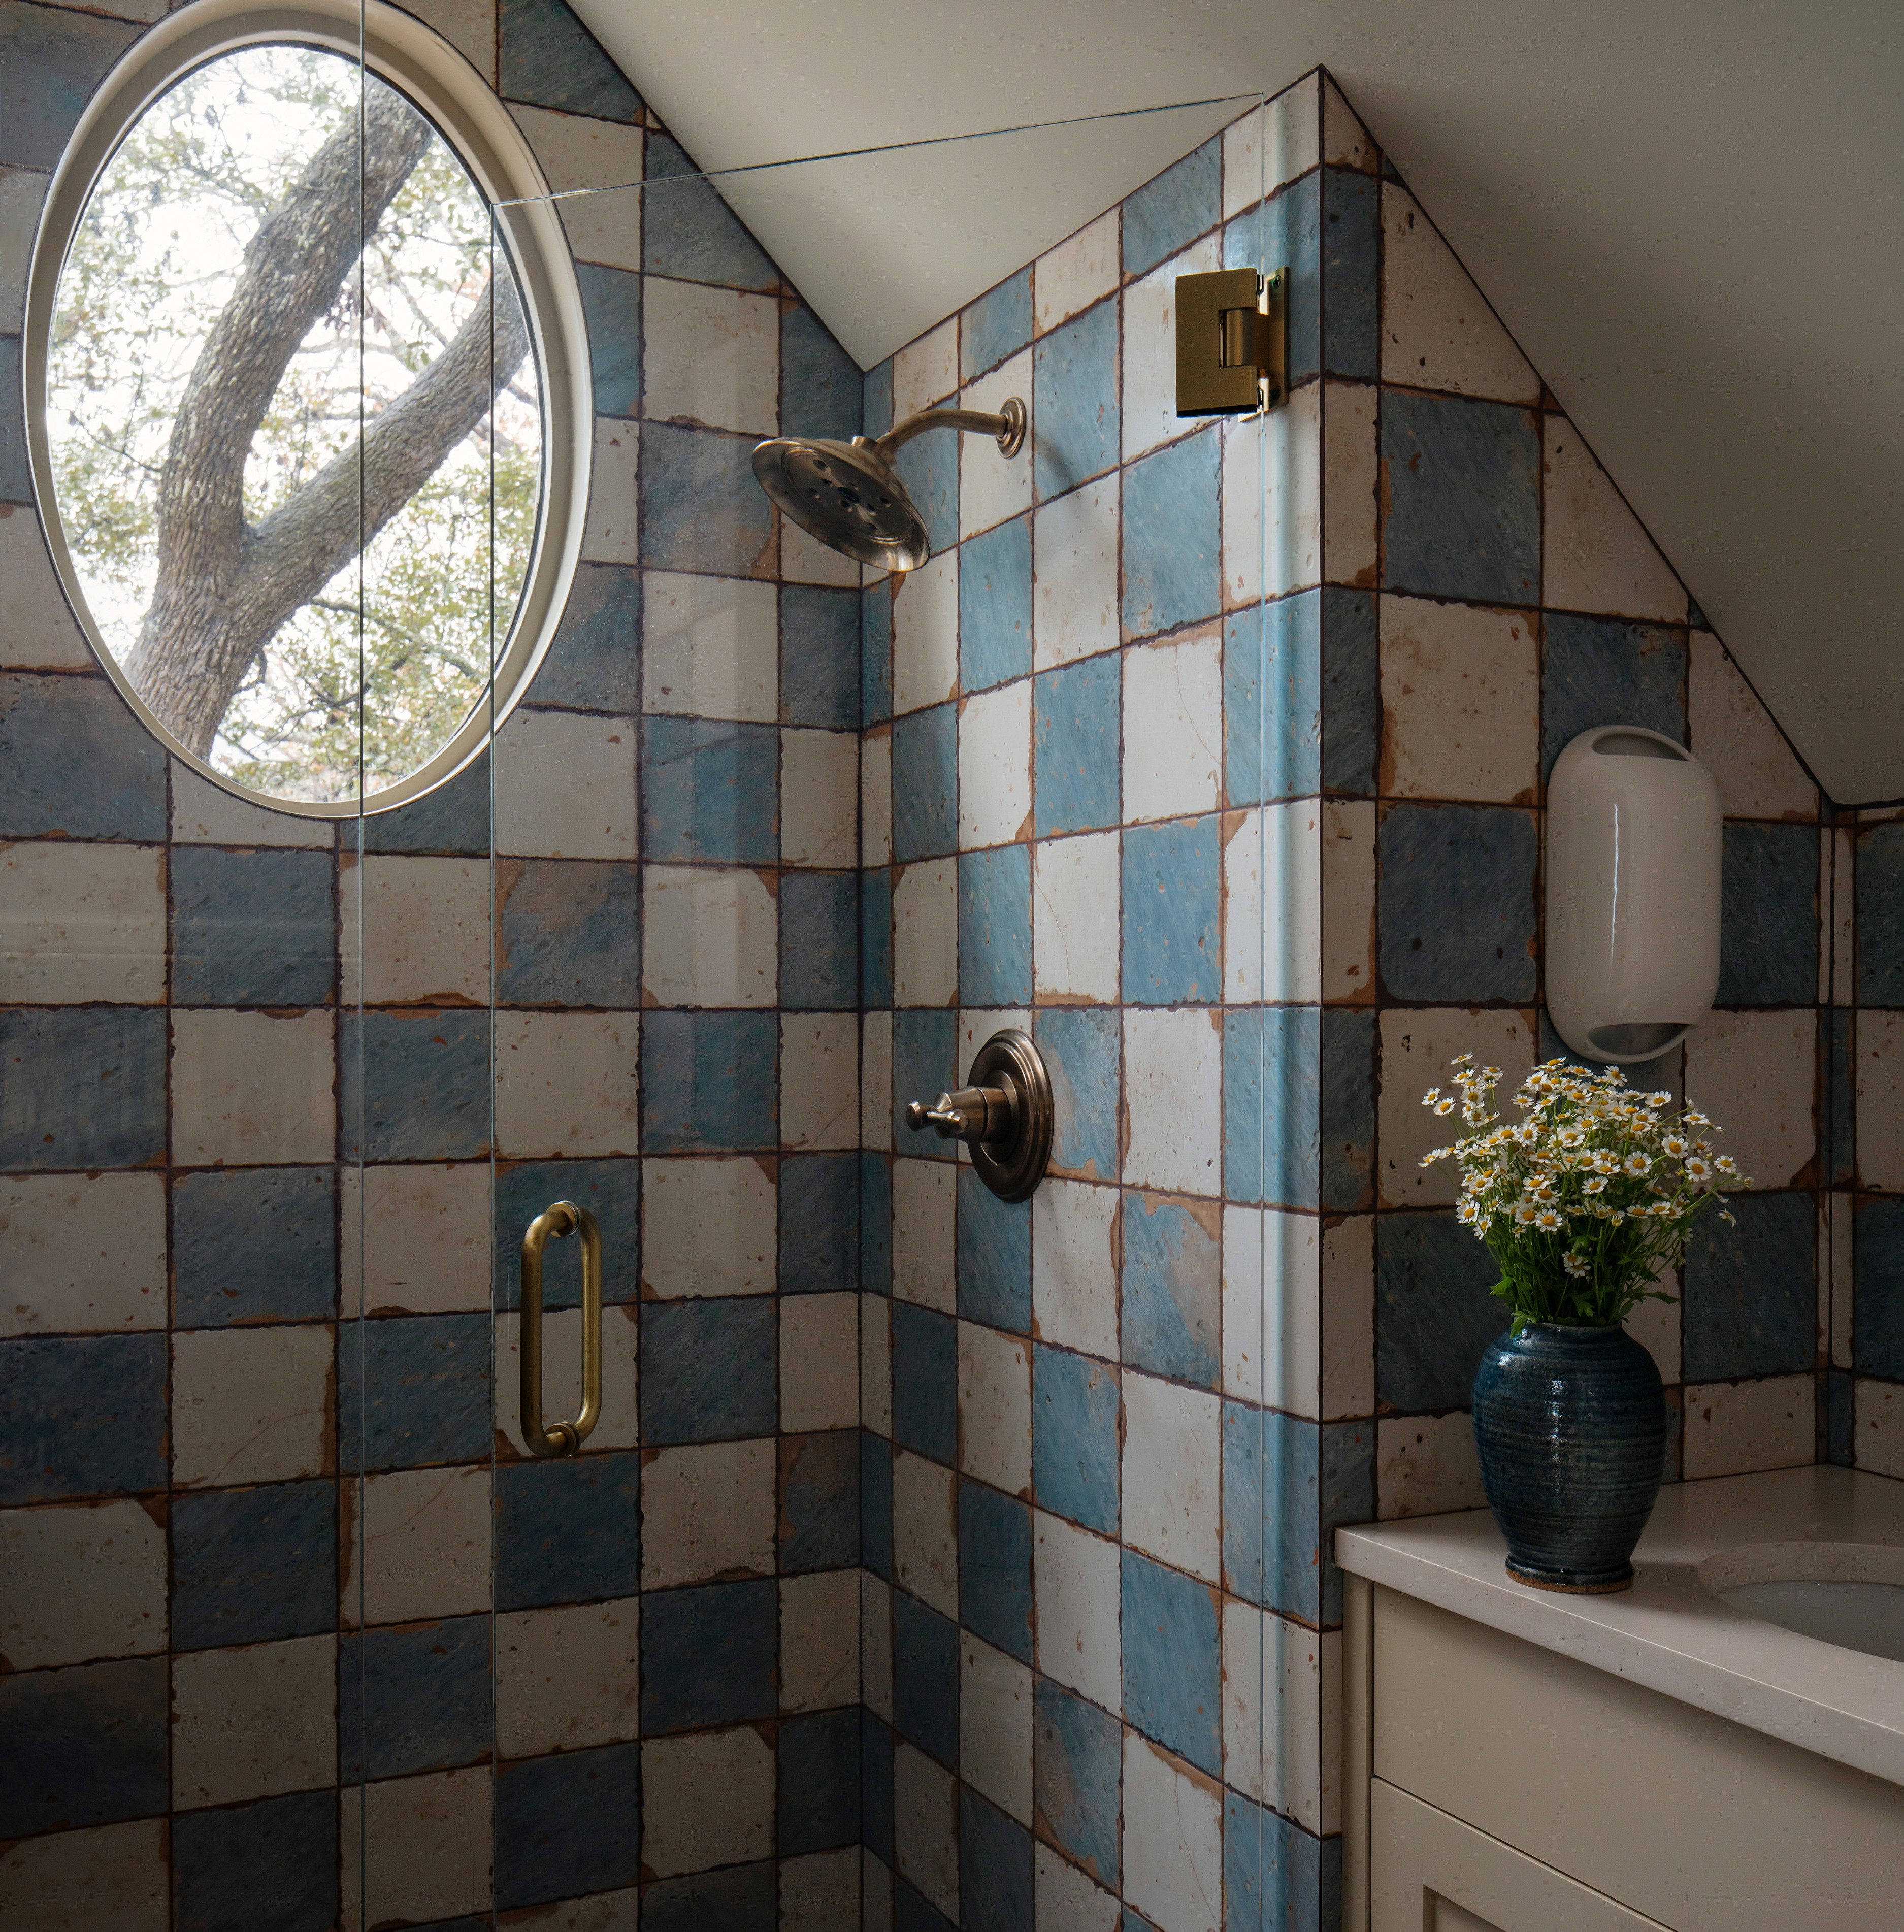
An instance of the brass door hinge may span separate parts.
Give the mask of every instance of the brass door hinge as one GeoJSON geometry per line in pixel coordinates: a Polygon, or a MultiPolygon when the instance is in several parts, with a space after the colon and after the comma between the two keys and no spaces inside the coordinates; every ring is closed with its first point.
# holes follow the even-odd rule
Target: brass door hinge
{"type": "Polygon", "coordinates": [[[1285,270],[1271,271],[1266,277],[1252,268],[1178,276],[1175,282],[1177,384],[1176,414],[1180,418],[1216,415],[1243,415],[1280,404],[1285,397],[1285,270]]]}

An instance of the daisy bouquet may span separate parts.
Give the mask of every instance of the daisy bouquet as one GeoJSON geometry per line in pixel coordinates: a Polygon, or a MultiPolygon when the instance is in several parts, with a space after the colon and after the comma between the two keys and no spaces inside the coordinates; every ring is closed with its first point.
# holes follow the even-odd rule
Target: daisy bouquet
{"type": "Polygon", "coordinates": [[[1631,1091],[1617,1066],[1594,1072],[1558,1058],[1533,1070],[1512,1100],[1521,1118],[1510,1124],[1494,1109],[1500,1069],[1475,1066],[1471,1054],[1455,1059],[1452,1091],[1431,1088],[1423,1101],[1438,1118],[1460,1112],[1466,1135],[1424,1156],[1422,1166],[1450,1161],[1462,1175],[1457,1219],[1489,1247],[1502,1274],[1492,1292],[1510,1307],[1515,1335],[1531,1322],[1606,1327],[1620,1323],[1645,1299],[1674,1300],[1656,1285],[1664,1268],[1678,1262],[1689,1225],[1726,1184],[1750,1187],[1729,1156],[1715,1154],[1705,1136],[1720,1130],[1693,1105],[1672,1114],[1670,1093],[1631,1091]]]}

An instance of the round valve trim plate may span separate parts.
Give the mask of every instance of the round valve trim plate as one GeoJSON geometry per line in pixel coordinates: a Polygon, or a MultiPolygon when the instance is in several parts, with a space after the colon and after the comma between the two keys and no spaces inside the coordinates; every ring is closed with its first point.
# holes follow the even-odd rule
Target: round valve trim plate
{"type": "Polygon", "coordinates": [[[970,1151],[974,1168],[990,1190],[1008,1202],[1026,1199],[1034,1192],[1046,1172],[1054,1136],[1054,1109],[1052,1088],[1042,1056],[1029,1035],[1016,1028],[1003,1029],[988,1040],[977,1052],[967,1077],[969,1085],[1006,1087],[1015,1093],[1015,1133],[1009,1142],[972,1144],[970,1151]]]}

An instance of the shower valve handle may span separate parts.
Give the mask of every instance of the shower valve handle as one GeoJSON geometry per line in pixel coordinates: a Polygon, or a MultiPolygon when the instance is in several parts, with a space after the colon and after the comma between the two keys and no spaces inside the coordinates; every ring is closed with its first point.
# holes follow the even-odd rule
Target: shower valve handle
{"type": "Polygon", "coordinates": [[[916,1132],[930,1124],[941,1138],[960,1139],[974,1144],[1009,1139],[1013,1132],[1018,1109],[1016,1090],[1011,1087],[971,1086],[949,1093],[942,1091],[930,1106],[915,1100],[907,1108],[907,1125],[916,1132]]]}
{"type": "Polygon", "coordinates": [[[1055,1123],[1054,1090],[1043,1058],[1030,1036],[1019,1028],[1007,1028],[995,1034],[980,1048],[967,1074],[971,1084],[955,1091],[941,1091],[931,1104],[913,1100],[904,1110],[907,1125],[916,1132],[931,1126],[940,1138],[963,1141],[970,1148],[972,1165],[985,1185],[1007,1202],[1024,1201],[1034,1191],[1044,1175],[1052,1147],[1055,1123]]]}

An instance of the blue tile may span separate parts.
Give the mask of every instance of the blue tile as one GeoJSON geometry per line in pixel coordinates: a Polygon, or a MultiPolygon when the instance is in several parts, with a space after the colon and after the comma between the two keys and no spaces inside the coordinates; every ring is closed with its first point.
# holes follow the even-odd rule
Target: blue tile
{"type": "Polygon", "coordinates": [[[1028,1504],[967,1478],[960,1483],[958,1536],[958,1596],[960,1623],[989,1643],[1027,1664],[1032,1663],[1032,1522],[1028,1504]]]}
{"type": "Polygon", "coordinates": [[[285,1167],[190,1173],[175,1178],[172,1188],[173,1322],[178,1328],[329,1318],[336,1312],[336,1202],[331,1168],[285,1167]]]}
{"type": "Polygon", "coordinates": [[[889,1868],[895,1863],[893,1762],[895,1742],[890,1729],[873,1712],[862,1707],[861,1714],[861,1780],[863,1843],[889,1868]]]}
{"type": "Polygon", "coordinates": [[[1321,1043],[1319,1203],[1326,1212],[1348,1212],[1373,1205],[1375,1134],[1376,1021],[1372,1008],[1324,1008],[1321,1024],[1321,1043]]]}
{"type": "Polygon", "coordinates": [[[960,1932],[1034,1932],[1033,1840],[1029,1832],[967,1785],[960,1789],[960,1932]]]}
{"type": "Polygon", "coordinates": [[[1039,1507],[1105,1534],[1116,1535],[1120,1523],[1120,1377],[1117,1368],[1040,1343],[1033,1349],[1033,1467],[1034,1490],[1039,1507]]]}
{"type": "Polygon", "coordinates": [[[888,1440],[863,1430],[859,1435],[859,1474],[861,1498],[860,1561],[862,1566],[890,1582],[893,1576],[893,1450],[888,1440]]]}
{"type": "Polygon", "coordinates": [[[1032,568],[1030,518],[1024,514],[974,537],[961,547],[959,561],[959,655],[961,687],[967,694],[1028,674],[1032,667],[1032,568]]]}
{"type": "Polygon", "coordinates": [[[1217,1591],[1128,1549],[1122,1551],[1121,1589],[1123,1711],[1127,1720],[1180,1756],[1214,1777],[1222,1772],[1222,1665],[1217,1591]]]}
{"type": "Polygon", "coordinates": [[[860,1009],[863,1012],[890,1008],[894,1002],[892,896],[894,875],[889,867],[863,868],[859,874],[860,970],[860,1009]]]}
{"type": "Polygon", "coordinates": [[[925,524],[931,554],[936,556],[958,545],[959,534],[958,506],[961,435],[940,428],[922,435],[902,446],[893,460],[893,469],[925,524]]]}
{"type": "Polygon", "coordinates": [[[781,1003],[785,1010],[852,1010],[858,1001],[858,874],[788,872],[783,873],[779,881],[781,1003]]]}
{"type": "Polygon", "coordinates": [[[163,1814],[167,1808],[168,1663],[162,1656],[0,1676],[0,1832],[10,1840],[54,1830],[163,1814]]]}
{"type": "Polygon", "coordinates": [[[892,1286],[892,1175],[891,1156],[867,1150],[860,1156],[860,1287],[864,1292],[889,1295],[892,1286]]]}
{"type": "Polygon", "coordinates": [[[169,1510],[172,1563],[170,1632],[172,1647],[182,1651],[314,1635],[336,1628],[337,1612],[336,1486],[326,1479],[248,1489],[175,1495],[169,1510]]]}
{"type": "Polygon", "coordinates": [[[488,1756],[493,1735],[490,1661],[490,1618],[481,1615],[343,1634],[339,1650],[340,1777],[348,1783],[472,1764],[488,1756]]]}
{"type": "Polygon", "coordinates": [[[1820,1418],[1820,1452],[1817,1460],[1838,1467],[1850,1468],[1855,1461],[1854,1379],[1848,1372],[1834,1370],[1823,1376],[1823,1400],[1820,1418]]]}
{"type": "Polygon", "coordinates": [[[650,420],[641,428],[641,555],[649,568],[712,574],[730,578],[769,577],[773,568],[775,531],[771,502],[754,480],[751,467],[751,438],[650,420]]]}
{"type": "Polygon", "coordinates": [[[508,1610],[632,1594],[640,1588],[639,1508],[640,1457],[638,1452],[585,1455],[559,1461],[500,1463],[494,1471],[496,1607],[508,1610]]]}
{"type": "Polygon", "coordinates": [[[1678,742],[1684,742],[1687,646],[1678,633],[1651,626],[1549,614],[1543,620],[1542,691],[1543,778],[1549,775],[1560,753],[1580,732],[1616,722],[1656,730],[1678,742]]]}
{"type": "Polygon", "coordinates": [[[491,769],[487,751],[445,783],[418,799],[393,809],[371,814],[343,827],[344,850],[386,854],[488,855],[490,851],[491,769]]]}
{"type": "Polygon", "coordinates": [[[575,266],[589,339],[592,379],[594,413],[598,417],[631,418],[639,415],[642,390],[642,339],[641,277],[625,270],[579,262],[575,266]]]}
{"type": "Polygon", "coordinates": [[[778,857],[778,773],[780,736],[775,727],[688,718],[658,717],[647,720],[644,736],[643,815],[646,854],[650,860],[773,863],[778,857]]]}
{"type": "Polygon", "coordinates": [[[1501,1334],[1509,1322],[1507,1309],[1492,1293],[1500,1273],[1486,1246],[1456,1222],[1451,1210],[1379,1216],[1377,1229],[1377,1390],[1384,1408],[1405,1412],[1467,1408],[1482,1352],[1501,1334]]]}
{"type": "Polygon", "coordinates": [[[66,141],[97,83],[142,28],[62,8],[12,3],[0,9],[0,74],[6,76],[0,97],[0,164],[50,170],[59,163],[66,141]]]}
{"type": "Polygon", "coordinates": [[[1342,1580],[1332,1556],[1335,1528],[1373,1518],[1375,1424],[1372,1421],[1322,1424],[1226,1401],[1223,1406],[1225,1510],[1223,1553],[1225,1587],[1239,1595],[1311,1624],[1339,1622],[1342,1580]]]}
{"type": "Polygon", "coordinates": [[[712,183],[697,178],[694,162],[666,135],[650,134],[646,144],[646,184],[642,196],[643,267],[651,274],[762,292],[777,290],[780,280],[775,265],[724,201],[712,183]]]}
{"type": "Polygon", "coordinates": [[[1226,621],[1225,638],[1225,801],[1236,806],[1314,794],[1318,788],[1323,715],[1319,692],[1323,655],[1321,592],[1312,592],[1237,613],[1226,621]],[[1267,690],[1270,701],[1266,714],[1263,696],[1267,690]]]}
{"type": "Polygon", "coordinates": [[[768,1862],[707,1871],[651,1884],[643,1890],[640,1904],[641,1932],[777,1932],[775,1867],[768,1862]]]}
{"type": "Polygon", "coordinates": [[[1528,604],[1538,601],[1540,579],[1540,439],[1537,418],[1533,412],[1502,404],[1390,390],[1384,394],[1381,429],[1381,464],[1384,485],[1384,587],[1495,603],[1528,604]]]}
{"type": "Polygon", "coordinates": [[[1122,1354],[1125,1363],[1159,1375],[1215,1389],[1221,1381],[1222,1280],[1219,1210],[1214,1204],[1172,1201],[1161,1196],[1128,1191],[1122,1196],[1122,1354]]]}
{"type": "Polygon", "coordinates": [[[1325,166],[1322,174],[1324,311],[1323,364],[1330,374],[1374,382],[1380,376],[1380,189],[1375,176],[1360,172],[1325,166]]]}
{"type": "Polygon", "coordinates": [[[1123,271],[1126,277],[1143,275],[1218,224],[1221,214],[1221,140],[1219,137],[1205,143],[1129,195],[1122,204],[1123,271]]]}
{"type": "Polygon", "coordinates": [[[902,1877],[895,1876],[893,1880],[893,1904],[892,1922],[895,1932],[958,1932],[953,1924],[902,1877]]]}
{"type": "Polygon", "coordinates": [[[1317,375],[1321,365],[1322,267],[1321,170],[1314,170],[1273,194],[1260,208],[1229,223],[1224,233],[1224,266],[1285,268],[1285,362],[1287,380],[1292,386],[1317,375]]]}
{"type": "Polygon", "coordinates": [[[885,434],[893,424],[892,381],[894,362],[890,356],[865,373],[863,387],[862,434],[874,439],[885,434]]]}
{"type": "Polygon", "coordinates": [[[1715,1004],[1753,1006],[1813,1002],[1816,997],[1819,970],[1819,838],[1813,825],[1732,822],[1724,826],[1721,969],[1715,1004]]]}
{"type": "Polygon", "coordinates": [[[14,676],[0,676],[0,837],[17,838],[56,834],[76,838],[160,840],[166,832],[165,754],[156,739],[133,718],[114,688],[101,678],[14,676]]]}
{"type": "Polygon", "coordinates": [[[644,1150],[650,1154],[771,1149],[778,1145],[778,1022],[772,1012],[678,1012],[661,1011],[644,1014],[642,1028],[644,1150]]]}
{"type": "Polygon", "coordinates": [[[1019,844],[962,854],[958,862],[958,987],[961,1006],[969,1008],[1028,1006],[1032,995],[1030,848],[1019,844]]]}
{"type": "Polygon", "coordinates": [[[961,1318],[1021,1335],[1029,1333],[1032,1324],[1031,1274],[1032,1210],[1029,1203],[1008,1203],[992,1193],[970,1166],[961,1166],[957,1180],[957,1305],[961,1318]]]}
{"type": "Polygon", "coordinates": [[[496,1904],[505,1910],[559,1898],[633,1886],[640,1879],[639,1744],[625,1744],[557,1754],[500,1766],[496,1781],[496,1904]]]}
{"type": "Polygon", "coordinates": [[[777,1751],[778,1796],[776,1850],[783,1858],[859,1843],[859,1712],[855,1708],[781,1719],[778,1730],[777,1751]]]}
{"type": "Polygon", "coordinates": [[[1036,1016],[1035,1034],[1052,1082],[1055,1120],[1051,1164],[1068,1174],[1108,1180],[1117,1179],[1120,1079],[1121,1022],[1116,1010],[1041,1009],[1036,1016]]]}
{"type": "Polygon", "coordinates": [[[1693,1226],[1686,1243],[1683,1323],[1684,1380],[1690,1383],[1810,1370],[1816,1360],[1817,1229],[1813,1197],[1808,1192],[1741,1194],[1727,1201],[1737,1225],[1727,1225],[1709,1208],[1693,1226]]]}
{"type": "Polygon", "coordinates": [[[907,1303],[895,1302],[892,1306],[892,1434],[895,1442],[949,1466],[955,1462],[957,1432],[957,1344],[955,1322],[949,1316],[907,1303]]]}
{"type": "Polygon", "coordinates": [[[338,1914],[338,1798],[328,1789],[263,1800],[233,1808],[175,1814],[169,1825],[173,1917],[176,1932],[331,1932],[338,1914]]]}
{"type": "Polygon", "coordinates": [[[779,1166],[779,1288],[783,1294],[852,1290],[859,1288],[859,1155],[847,1152],[784,1156],[779,1166]]]}
{"type": "Polygon", "coordinates": [[[487,1311],[381,1318],[355,1325],[339,1351],[338,1458],[344,1468],[374,1469],[479,1461],[488,1454],[493,1425],[491,1316],[487,1311]]]}
{"type": "Polygon", "coordinates": [[[1864,1198],[1858,1202],[1855,1216],[1853,1330],[1855,1367],[1861,1372],[1904,1381],[1904,1200],[1864,1198]]]}
{"type": "Polygon", "coordinates": [[[786,436],[823,437],[847,441],[861,432],[865,380],[856,362],[807,306],[797,304],[782,310],[781,324],[781,434],[786,436]]]}
{"type": "Polygon", "coordinates": [[[895,1727],[899,1736],[949,1768],[956,1769],[959,1760],[960,1660],[958,1626],[902,1589],[893,1597],[892,1696],[895,1727]]]}
{"type": "Polygon", "coordinates": [[[780,716],[784,724],[855,729],[861,724],[860,644],[862,593],[852,590],[787,584],[779,591],[781,649],[780,716]]]}
{"type": "Polygon", "coordinates": [[[1385,810],[1379,829],[1379,964],[1383,987],[1393,999],[1405,1003],[1531,1000],[1536,994],[1536,890],[1539,840],[1533,814],[1510,808],[1477,806],[1396,804],[1385,810]]]}
{"type": "Polygon", "coordinates": [[[34,500],[21,403],[22,382],[19,338],[14,336],[0,337],[0,502],[29,505],[34,500]]]}
{"type": "Polygon", "coordinates": [[[67,1169],[134,1166],[163,1159],[166,1145],[166,1025],[163,1010],[126,1008],[68,1008],[0,1012],[0,1168],[67,1169]]]}
{"type": "Polygon", "coordinates": [[[619,68],[563,0],[501,0],[498,22],[500,92],[508,98],[598,118],[631,123],[638,120],[642,101],[619,68]]]}
{"type": "MultiPolygon", "coordinates": [[[[603,1297],[607,1304],[632,1303],[640,1297],[640,1172],[638,1160],[631,1157],[496,1164],[494,1174],[492,1305],[500,1310],[519,1308],[520,1244],[531,1221],[554,1202],[567,1198],[594,1214],[603,1234],[603,1297]]],[[[549,1310],[580,1306],[580,1278],[578,1245],[570,1238],[550,1242],[545,1254],[544,1307],[549,1310]]]]}
{"type": "Polygon", "coordinates": [[[342,1019],[343,1145],[346,1160],[373,1162],[472,1159],[488,1152],[491,1115],[491,1020],[486,1011],[346,1012],[342,1019]]]}
{"type": "Polygon", "coordinates": [[[639,571],[628,566],[584,562],[578,565],[556,636],[529,688],[526,701],[538,706],[629,713],[640,708],[639,662],[642,620],[642,594],[639,571]]]}
{"type": "Polygon", "coordinates": [[[646,1594],[643,1598],[641,1634],[642,1730],[643,1736],[771,1718],[776,1712],[777,1584],[769,1579],[646,1594]]]}
{"type": "Polygon", "coordinates": [[[1904,1006],[1904,820],[1895,820],[1860,828],[1855,834],[1854,882],[1857,928],[1857,998],[1861,1005],[1904,1006]]]}
{"type": "Polygon", "coordinates": [[[1039,837],[1115,826],[1120,819],[1121,701],[1120,656],[1112,652],[1037,676],[1033,687],[1036,826],[1039,837]]]}
{"type": "Polygon", "coordinates": [[[1035,485],[1039,500],[1049,500],[1114,466],[1119,461],[1121,422],[1115,372],[1120,342],[1117,302],[1108,299],[1041,338],[1035,350],[1033,451],[1035,485]]]}
{"type": "Polygon", "coordinates": [[[1377,790],[1377,764],[1381,717],[1375,596],[1372,592],[1332,587],[1320,592],[1322,626],[1322,787],[1330,792],[1369,796],[1377,790]]]}
{"type": "Polygon", "coordinates": [[[855,1566],[860,1562],[860,1436],[848,1430],[780,1438],[781,1504],[778,1527],[779,1564],[784,1574],[855,1566]]]}
{"type": "Polygon", "coordinates": [[[1218,436],[1208,428],[1127,466],[1123,476],[1122,626],[1126,640],[1166,632],[1215,616],[1221,607],[1218,436]]]}
{"type": "Polygon", "coordinates": [[[1224,1191],[1228,1199],[1301,1208],[1316,1205],[1318,1190],[1320,1018],[1318,1008],[1235,1008],[1223,1013],[1224,1191]]]}
{"type": "Polygon", "coordinates": [[[1291,1821],[1234,1792],[1226,1790],[1224,1835],[1225,1910],[1223,1932],[1304,1932],[1304,1928],[1339,1926],[1341,1923],[1342,1839],[1316,1839],[1291,1821]]]}
{"type": "Polygon", "coordinates": [[[961,328],[961,379],[967,381],[1004,362],[1030,341],[1033,332],[1032,271],[1028,266],[993,288],[963,310],[961,328]]]}
{"type": "Polygon", "coordinates": [[[861,596],[861,718],[863,725],[873,726],[889,720],[892,714],[892,623],[894,586],[898,580],[888,576],[867,586],[861,596]]]}
{"type": "Polygon", "coordinates": [[[777,1306],[772,1297],[754,1297],[648,1303],[641,1314],[641,1402],[643,1442],[651,1446],[728,1440],[772,1434],[778,1424],[777,1306]]]}
{"type": "Polygon", "coordinates": [[[1101,1884],[1115,1891],[1120,1883],[1119,1828],[1121,1801],[1121,1727],[1117,1719],[1048,1678],[1036,1679],[1034,1700],[1033,1801],[1040,1833],[1101,1884]]]}
{"type": "Polygon", "coordinates": [[[328,852],[289,850],[227,852],[211,846],[175,846],[169,857],[174,1003],[181,1005],[310,1006],[329,1000],[335,975],[336,915],[332,891],[334,861],[328,852]]]}
{"type": "Polygon", "coordinates": [[[904,1156],[953,1160],[955,1143],[941,1139],[928,1129],[915,1134],[905,1124],[904,1108],[912,1099],[929,1100],[961,1084],[960,1070],[957,1066],[957,1016],[949,1010],[901,1010],[894,1014],[893,1078],[895,1144],[904,1156]]]}
{"type": "Polygon", "coordinates": [[[639,965],[640,894],[639,868],[635,864],[553,860],[504,860],[496,868],[496,994],[499,1004],[634,1008],[641,1004],[639,965]]]}
{"type": "Polygon", "coordinates": [[[893,855],[901,865],[920,859],[952,853],[958,849],[957,712],[949,703],[898,718],[893,724],[892,761],[895,779],[893,802],[893,855]]]}
{"type": "Polygon", "coordinates": [[[1219,820],[1213,814],[1198,819],[1126,829],[1122,837],[1123,994],[1127,1005],[1168,1005],[1219,1000],[1222,992],[1222,866],[1219,820]]]}
{"type": "Polygon", "coordinates": [[[166,1487],[167,1345],[163,1333],[72,1338],[31,1338],[0,1342],[0,1507],[77,1497],[156,1491],[166,1487]]]}

